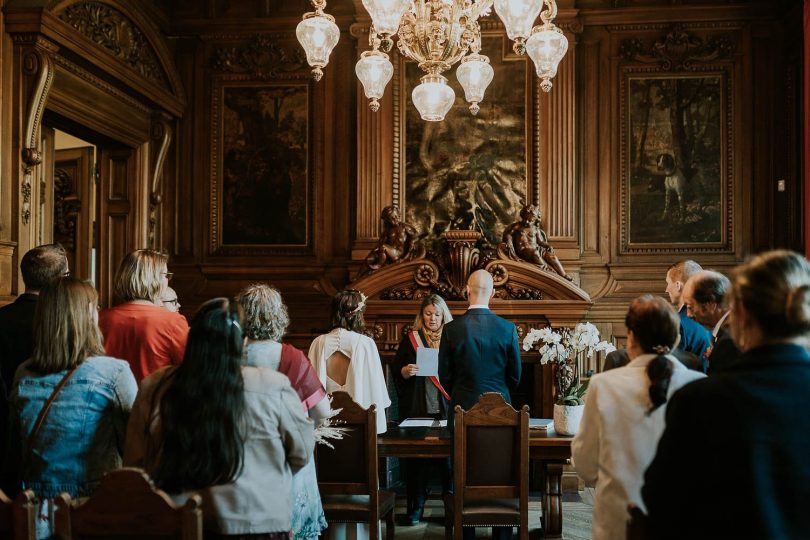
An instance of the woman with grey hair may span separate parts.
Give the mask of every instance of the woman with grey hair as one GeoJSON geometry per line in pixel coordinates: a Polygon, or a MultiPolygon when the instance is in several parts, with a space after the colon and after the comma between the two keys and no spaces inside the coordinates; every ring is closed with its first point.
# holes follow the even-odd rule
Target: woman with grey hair
{"type": "MultiPolygon", "coordinates": [[[[312,419],[317,422],[329,416],[330,406],[326,392],[305,354],[293,346],[280,342],[289,324],[289,316],[280,294],[275,288],[265,284],[254,284],[240,291],[236,298],[243,308],[245,316],[245,334],[247,338],[246,365],[273,369],[287,376],[293,388],[312,419]]],[[[314,462],[312,458],[307,465],[293,476],[293,498],[292,535],[297,540],[316,538],[327,526],[321,503],[315,472],[314,462]]]]}

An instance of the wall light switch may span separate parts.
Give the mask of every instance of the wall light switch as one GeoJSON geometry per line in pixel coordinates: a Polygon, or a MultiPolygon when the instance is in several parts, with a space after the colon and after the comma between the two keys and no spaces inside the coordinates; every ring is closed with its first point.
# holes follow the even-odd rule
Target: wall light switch
{"type": "Polygon", "coordinates": [[[785,192],[786,190],[786,182],[784,179],[780,179],[777,183],[777,191],[780,192],[785,192]]]}

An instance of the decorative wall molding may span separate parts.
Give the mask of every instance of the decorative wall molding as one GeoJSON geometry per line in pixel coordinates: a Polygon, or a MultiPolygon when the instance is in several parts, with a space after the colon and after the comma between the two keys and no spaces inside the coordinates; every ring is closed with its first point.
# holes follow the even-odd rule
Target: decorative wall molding
{"type": "Polygon", "coordinates": [[[150,137],[150,154],[151,173],[150,186],[148,243],[152,248],[156,250],[157,228],[161,208],[162,198],[161,191],[162,187],[163,167],[169,146],[172,139],[173,132],[171,124],[171,117],[163,112],[158,111],[153,113],[150,137]]]}
{"type": "Polygon", "coordinates": [[[256,34],[246,44],[238,46],[229,46],[216,48],[211,56],[210,65],[215,72],[223,73],[244,74],[259,80],[295,78],[301,78],[303,69],[308,68],[305,55],[301,47],[296,44],[280,44],[279,36],[275,35],[256,34]]]}
{"type": "Polygon", "coordinates": [[[59,68],[63,68],[111,96],[119,100],[126,102],[128,106],[142,113],[147,113],[151,110],[143,104],[143,102],[133,98],[128,94],[122,91],[78,65],[58,54],[53,56],[53,61],[59,68]]]}
{"type": "Polygon", "coordinates": [[[169,88],[168,82],[155,52],[146,37],[134,22],[121,12],[111,6],[96,2],[87,2],[70,5],[57,16],[94,43],[104,49],[143,76],[163,88],[169,88]]]}
{"type": "Polygon", "coordinates": [[[697,69],[697,65],[710,63],[728,59],[732,56],[736,49],[734,40],[728,35],[714,35],[703,38],[687,31],[682,24],[674,24],[668,33],[651,43],[635,38],[626,39],[621,44],[619,52],[621,57],[626,61],[647,64],[658,64],[663,71],[691,71],[697,69]]]}

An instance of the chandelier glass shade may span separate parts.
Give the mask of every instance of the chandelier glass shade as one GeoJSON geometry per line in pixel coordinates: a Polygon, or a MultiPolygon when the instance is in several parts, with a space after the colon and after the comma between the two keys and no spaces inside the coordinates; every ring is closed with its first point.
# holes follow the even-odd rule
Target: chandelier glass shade
{"type": "MultiPolygon", "coordinates": [[[[459,63],[456,74],[472,113],[476,115],[487,88],[495,74],[487,56],[481,54],[481,31],[478,18],[488,14],[493,7],[505,26],[508,37],[514,41],[514,50],[518,55],[527,52],[534,63],[544,91],[550,91],[557,68],[567,49],[567,39],[552,22],[557,13],[556,0],[361,0],[372,21],[369,36],[370,50],[363,52],[354,70],[362,84],[371,109],[376,112],[385,89],[393,74],[393,67],[387,54],[393,46],[393,36],[397,35],[397,48],[403,56],[416,62],[426,74],[412,93],[413,101],[425,121],[441,121],[453,105],[455,94],[442,73],[459,63]],[[542,25],[532,27],[539,13],[542,25]]],[[[330,53],[337,42],[339,31],[332,17],[324,13],[326,0],[310,0],[317,11],[305,14],[296,31],[299,41],[304,48],[315,79],[319,80],[330,53]]]]}

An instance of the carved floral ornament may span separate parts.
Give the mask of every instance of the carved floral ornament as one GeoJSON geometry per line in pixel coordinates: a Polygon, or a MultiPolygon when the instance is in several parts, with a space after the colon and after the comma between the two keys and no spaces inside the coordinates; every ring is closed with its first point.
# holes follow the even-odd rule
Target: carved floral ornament
{"type": "Polygon", "coordinates": [[[132,68],[145,78],[154,82],[164,88],[168,87],[166,79],[155,54],[146,37],[133,21],[111,6],[96,2],[85,2],[71,5],[59,14],[59,19],[65,22],[92,41],[132,68]]]}
{"type": "MultiPolygon", "coordinates": [[[[282,47],[272,36],[262,35],[255,35],[246,45],[221,47],[214,50],[210,63],[212,69],[217,72],[239,74],[245,74],[260,80],[265,80],[275,78],[284,78],[306,67],[306,57],[299,47],[282,47]]],[[[302,73],[302,77],[307,76],[302,73]]]]}
{"type": "Polygon", "coordinates": [[[683,25],[675,24],[666,35],[658,39],[653,43],[649,43],[637,38],[626,39],[621,44],[619,54],[625,61],[649,64],[658,64],[663,71],[691,71],[697,69],[698,65],[728,58],[735,52],[735,44],[729,35],[715,35],[703,38],[688,32],[683,25]]]}

